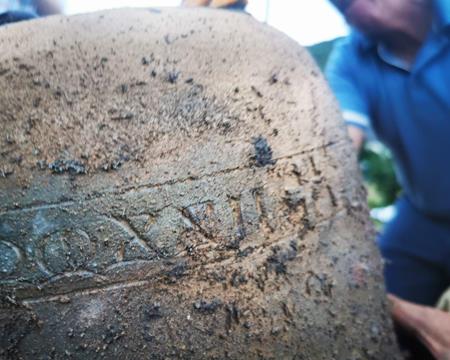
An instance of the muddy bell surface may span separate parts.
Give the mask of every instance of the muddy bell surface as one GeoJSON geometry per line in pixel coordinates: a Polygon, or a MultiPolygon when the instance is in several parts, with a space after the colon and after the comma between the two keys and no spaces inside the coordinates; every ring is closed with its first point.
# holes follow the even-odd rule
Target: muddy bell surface
{"type": "Polygon", "coordinates": [[[336,103],[316,65],[304,49],[284,35],[244,14],[208,9],[126,9],[69,17],[58,16],[0,27],[0,176],[0,357],[10,359],[95,359],[99,358],[148,359],[186,358],[343,359],[397,359],[397,350],[386,306],[381,263],[375,244],[357,164],[336,103]]]}

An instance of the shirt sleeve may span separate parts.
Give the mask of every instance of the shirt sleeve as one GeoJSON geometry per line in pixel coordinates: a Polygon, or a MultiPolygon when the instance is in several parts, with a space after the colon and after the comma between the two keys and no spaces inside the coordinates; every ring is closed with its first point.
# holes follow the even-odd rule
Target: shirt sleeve
{"type": "Polygon", "coordinates": [[[368,102],[360,83],[358,79],[361,70],[357,63],[356,59],[358,55],[354,45],[350,39],[345,39],[337,43],[330,56],[325,72],[329,83],[341,107],[343,117],[346,123],[360,128],[367,132],[370,128],[370,119],[368,102]]]}

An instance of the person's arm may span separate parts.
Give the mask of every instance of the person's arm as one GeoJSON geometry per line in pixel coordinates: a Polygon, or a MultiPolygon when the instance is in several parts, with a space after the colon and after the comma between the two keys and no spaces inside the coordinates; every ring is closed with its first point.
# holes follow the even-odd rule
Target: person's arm
{"type": "Polygon", "coordinates": [[[413,333],[417,336],[435,357],[438,360],[450,360],[450,313],[445,312],[437,309],[408,302],[392,295],[388,295],[391,305],[391,313],[393,318],[399,325],[413,333]]]}
{"type": "Polygon", "coordinates": [[[35,0],[34,3],[38,15],[42,16],[53,15],[62,13],[63,8],[60,0],[35,0]]]}
{"type": "Polygon", "coordinates": [[[329,59],[326,69],[326,76],[342,110],[342,115],[347,126],[349,136],[356,150],[360,151],[364,143],[366,132],[370,128],[369,113],[369,101],[365,93],[361,84],[362,76],[364,70],[356,60],[357,56],[357,51],[349,38],[342,41],[336,45],[329,59]]]}

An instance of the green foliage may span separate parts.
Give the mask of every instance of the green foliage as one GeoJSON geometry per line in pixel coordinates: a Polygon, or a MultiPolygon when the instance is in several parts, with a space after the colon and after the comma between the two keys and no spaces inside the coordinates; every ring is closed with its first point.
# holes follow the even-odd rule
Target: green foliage
{"type": "Polygon", "coordinates": [[[323,71],[325,67],[329,56],[334,46],[334,44],[341,38],[337,38],[337,39],[332,40],[313,45],[314,46],[307,47],[310,53],[316,61],[319,66],[323,71]]]}
{"type": "Polygon", "coordinates": [[[393,204],[400,193],[401,189],[396,179],[391,153],[380,144],[368,143],[364,148],[360,155],[360,162],[361,168],[368,191],[368,203],[370,208],[383,207],[393,204]]]}

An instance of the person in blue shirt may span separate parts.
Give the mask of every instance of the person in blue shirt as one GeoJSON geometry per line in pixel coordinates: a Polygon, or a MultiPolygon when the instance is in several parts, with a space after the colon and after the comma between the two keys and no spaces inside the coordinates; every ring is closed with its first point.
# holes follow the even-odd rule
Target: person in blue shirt
{"type": "Polygon", "coordinates": [[[61,5],[59,0],[0,0],[0,26],[16,22],[32,19],[41,16],[56,14],[61,13],[61,5]]]}
{"type": "Polygon", "coordinates": [[[391,150],[396,164],[399,180],[404,190],[403,194],[396,204],[397,214],[393,221],[387,225],[378,242],[385,261],[385,281],[388,292],[416,304],[434,306],[443,292],[450,286],[450,0],[330,0],[344,16],[353,29],[351,35],[339,43],[331,55],[326,71],[327,77],[341,107],[343,117],[348,126],[349,134],[356,148],[360,149],[369,128],[391,150]]]}
{"type": "Polygon", "coordinates": [[[333,51],[326,71],[329,82],[339,102],[352,139],[358,148],[362,145],[365,130],[370,126],[380,140],[392,151],[404,193],[397,205],[398,214],[378,241],[386,262],[386,283],[388,291],[402,298],[419,304],[433,305],[450,284],[450,0],[332,0],[356,30],[333,51]]]}

